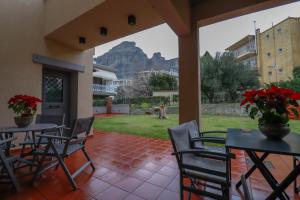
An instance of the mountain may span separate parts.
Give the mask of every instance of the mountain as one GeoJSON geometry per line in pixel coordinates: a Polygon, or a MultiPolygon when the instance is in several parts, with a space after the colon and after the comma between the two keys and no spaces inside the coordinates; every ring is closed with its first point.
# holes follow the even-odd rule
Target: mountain
{"type": "Polygon", "coordinates": [[[149,59],[142,49],[136,46],[136,43],[134,42],[125,41],[114,47],[106,53],[102,55],[97,57],[94,59],[97,64],[105,65],[113,68],[116,72],[118,79],[124,79],[131,78],[140,71],[153,69],[158,70],[164,70],[168,71],[172,70],[178,71],[178,58],[167,60],[158,52],[153,54],[153,56],[149,59]]]}

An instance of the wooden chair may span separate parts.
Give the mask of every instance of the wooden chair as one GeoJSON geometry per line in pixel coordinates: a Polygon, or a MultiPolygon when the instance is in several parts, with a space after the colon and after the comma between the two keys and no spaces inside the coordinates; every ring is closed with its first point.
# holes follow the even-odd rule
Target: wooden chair
{"type": "Polygon", "coordinates": [[[46,138],[48,142],[45,148],[41,148],[33,152],[35,156],[36,155],[42,156],[41,157],[38,162],[38,166],[33,178],[33,183],[37,177],[47,170],[53,167],[57,167],[59,165],[62,167],[66,175],[74,190],[77,189],[77,185],[74,179],[77,176],[89,165],[95,170],[95,167],[86,150],[85,147],[86,138],[90,132],[94,119],[94,117],[90,117],[86,118],[77,119],[74,124],[71,133],[68,135],[63,136],[47,135],[45,134],[37,136],[41,138],[46,138]],[[88,161],[83,165],[72,174],[71,174],[66,165],[64,160],[76,152],[81,150],[88,161]],[[44,164],[46,157],[54,158],[50,160],[52,161],[44,164]],[[56,139],[63,140],[63,143],[55,143],[56,139]]]}
{"type": "Polygon", "coordinates": [[[11,183],[18,192],[20,189],[19,184],[14,173],[14,163],[18,158],[19,157],[11,156],[10,156],[6,153],[9,151],[11,144],[11,142],[16,138],[12,138],[4,139],[1,136],[0,143],[0,183],[11,183]]]}

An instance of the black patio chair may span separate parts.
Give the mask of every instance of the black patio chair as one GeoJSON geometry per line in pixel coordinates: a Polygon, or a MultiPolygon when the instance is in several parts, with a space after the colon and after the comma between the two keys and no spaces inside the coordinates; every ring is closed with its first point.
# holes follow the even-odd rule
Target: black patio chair
{"type": "MultiPolygon", "coordinates": [[[[63,134],[66,128],[65,125],[65,115],[42,115],[38,114],[36,117],[36,123],[47,123],[56,124],[58,127],[55,129],[45,131],[41,134],[54,135],[63,136],[63,134]]],[[[47,144],[48,140],[45,138],[39,138],[39,140],[37,141],[30,137],[29,133],[26,133],[25,137],[24,142],[19,143],[22,147],[20,156],[22,157],[26,154],[24,153],[26,146],[28,146],[32,148],[30,149],[35,149],[34,145],[47,144]]]]}
{"type": "Polygon", "coordinates": [[[77,190],[77,185],[74,179],[77,176],[87,167],[90,165],[94,171],[95,167],[92,161],[85,148],[85,145],[87,137],[90,132],[94,119],[94,117],[85,118],[77,119],[74,124],[71,133],[68,135],[63,136],[47,135],[46,134],[38,135],[38,137],[42,138],[46,138],[48,141],[47,145],[42,149],[38,149],[32,154],[41,156],[38,162],[37,168],[33,178],[33,183],[37,177],[47,170],[53,167],[57,167],[59,165],[62,167],[66,175],[74,190],[77,190]],[[83,165],[72,174],[71,174],[66,165],[64,159],[70,156],[74,153],[81,150],[88,161],[83,165]],[[49,162],[43,163],[46,161],[46,157],[54,158],[49,162]],[[56,139],[63,140],[63,143],[55,143],[56,139]]]}
{"type": "Polygon", "coordinates": [[[255,199],[253,198],[253,194],[251,190],[251,188],[249,188],[247,181],[245,177],[245,175],[242,175],[241,179],[244,195],[244,199],[247,200],[251,200],[255,199]]]}
{"type": "Polygon", "coordinates": [[[194,193],[216,199],[229,199],[230,194],[229,189],[230,183],[228,174],[229,172],[226,162],[229,159],[234,158],[234,155],[226,152],[222,152],[214,150],[208,149],[196,149],[191,147],[191,139],[189,131],[191,123],[187,122],[182,124],[175,128],[169,129],[168,130],[173,147],[175,153],[173,153],[176,157],[179,169],[180,175],[180,199],[183,200],[184,198],[184,191],[188,191],[188,199],[190,199],[192,193],[194,193]],[[184,177],[190,180],[192,184],[184,184],[184,177]],[[205,190],[205,188],[210,188],[214,190],[205,190]]]}
{"type": "Polygon", "coordinates": [[[14,172],[14,162],[19,158],[17,157],[8,155],[7,153],[9,150],[11,146],[11,142],[16,138],[12,138],[4,139],[1,137],[3,139],[0,139],[0,183],[11,183],[16,190],[16,191],[20,191],[20,188],[15,175],[14,172]]]}
{"type": "MultiPolygon", "coordinates": [[[[192,148],[201,149],[206,149],[219,151],[225,153],[229,153],[229,149],[225,149],[225,139],[224,137],[216,136],[216,134],[220,134],[223,135],[227,134],[227,131],[218,131],[220,130],[206,131],[200,132],[199,129],[198,124],[196,120],[191,120],[193,121],[187,122],[187,124],[188,128],[191,139],[191,146],[192,148]]],[[[225,162],[228,166],[229,174],[228,172],[229,178],[230,181],[231,179],[231,159],[229,159],[225,162]]]]}

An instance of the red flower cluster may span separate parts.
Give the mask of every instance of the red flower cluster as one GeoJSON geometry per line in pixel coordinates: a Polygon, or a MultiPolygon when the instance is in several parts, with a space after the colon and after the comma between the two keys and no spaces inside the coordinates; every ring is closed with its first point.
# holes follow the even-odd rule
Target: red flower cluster
{"type": "Polygon", "coordinates": [[[33,96],[23,95],[15,95],[15,96],[9,99],[8,104],[10,109],[13,109],[16,114],[21,114],[22,116],[27,115],[34,115],[37,109],[37,104],[42,102],[42,100],[38,98],[33,96]]]}
{"type": "Polygon", "coordinates": [[[278,100],[282,101],[285,106],[287,102],[288,104],[288,100],[300,100],[300,93],[298,93],[290,89],[284,88],[280,88],[274,85],[271,85],[271,87],[266,89],[254,90],[247,91],[241,96],[244,96],[246,98],[242,101],[241,106],[249,102],[251,104],[255,103],[259,98],[263,98],[266,100],[266,104],[267,102],[271,103],[273,101],[278,100]]]}
{"type": "Polygon", "coordinates": [[[295,117],[299,117],[298,109],[295,109],[299,106],[297,100],[300,100],[300,93],[296,92],[293,90],[285,88],[280,88],[274,85],[272,85],[266,89],[254,90],[247,91],[242,95],[245,97],[241,103],[241,107],[246,104],[246,110],[251,118],[259,117],[259,123],[287,123],[289,119],[289,115],[292,113],[295,117]]]}

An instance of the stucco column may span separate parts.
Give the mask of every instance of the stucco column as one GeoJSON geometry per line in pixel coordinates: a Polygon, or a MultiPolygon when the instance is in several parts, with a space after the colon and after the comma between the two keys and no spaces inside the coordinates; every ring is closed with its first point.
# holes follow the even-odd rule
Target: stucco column
{"type": "Polygon", "coordinates": [[[179,122],[181,123],[192,120],[197,120],[199,123],[200,117],[201,98],[200,95],[200,78],[199,57],[198,46],[199,42],[198,37],[198,30],[197,23],[193,23],[191,32],[189,35],[179,36],[179,97],[179,122]]]}

